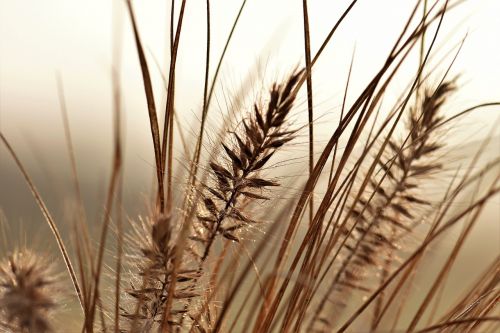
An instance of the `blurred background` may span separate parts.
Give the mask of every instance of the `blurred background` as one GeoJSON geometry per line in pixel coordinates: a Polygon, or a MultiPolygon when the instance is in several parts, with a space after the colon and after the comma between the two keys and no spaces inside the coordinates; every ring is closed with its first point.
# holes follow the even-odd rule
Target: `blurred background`
{"type": "MultiPolygon", "coordinates": [[[[113,50],[119,50],[125,138],[124,205],[127,216],[133,218],[148,211],[153,181],[154,161],[144,90],[129,18],[124,1],[26,0],[0,0],[0,129],[11,143],[30,173],[68,241],[73,203],[70,166],[66,149],[56,75],[62,80],[82,188],[89,219],[97,223],[101,219],[105,190],[110,172],[113,127],[111,73],[114,65],[113,50]]],[[[210,108],[207,131],[215,133],[221,124],[222,115],[230,111],[232,99],[243,86],[250,96],[256,96],[275,79],[287,74],[295,65],[304,63],[302,13],[302,1],[278,0],[251,0],[246,3],[223,62],[210,108]]],[[[350,61],[354,61],[348,103],[352,102],[383,63],[416,3],[412,0],[361,0],[341,26],[313,71],[316,136],[319,151],[337,124],[350,61]]],[[[429,78],[429,84],[437,84],[451,62],[461,41],[467,38],[450,72],[450,78],[459,75],[459,91],[446,107],[450,116],[476,104],[500,100],[500,25],[498,21],[500,2],[496,0],[464,1],[446,14],[429,68],[439,65],[429,78]]],[[[205,0],[187,1],[178,57],[175,106],[180,125],[188,143],[194,145],[202,106],[206,27],[205,0]]],[[[0,149],[0,207],[3,223],[7,225],[8,240],[3,241],[2,251],[24,239],[45,248],[56,249],[43,219],[21,175],[3,145],[0,149]]],[[[149,0],[133,2],[152,77],[157,107],[161,118],[165,105],[165,90],[162,78],[168,71],[170,1],[149,0]]],[[[447,136],[449,170],[466,165],[482,140],[491,135],[485,160],[500,155],[498,108],[487,108],[467,116],[447,136]]],[[[490,258],[500,250],[500,200],[498,196],[486,209],[480,224],[462,253],[467,266],[463,270],[480,269],[487,263],[475,258],[490,258]]],[[[241,1],[219,0],[211,3],[211,78],[241,4],[241,1]]],[[[313,55],[349,2],[345,1],[308,1],[313,55]]],[[[419,56],[415,53],[411,55],[395,85],[391,86],[384,100],[389,105],[394,102],[416,71],[419,56]]],[[[305,131],[293,151],[298,162],[281,168],[277,172],[297,173],[297,164],[305,165],[307,158],[307,136],[305,131]]],[[[301,126],[307,122],[305,99],[303,95],[294,117],[301,126]]],[[[186,164],[180,144],[178,150],[179,168],[186,164]]],[[[448,182],[444,181],[434,184],[438,189],[448,182]]],[[[210,151],[210,133],[205,148],[210,151]]],[[[181,3],[177,0],[175,8],[177,14],[181,3]]]]}

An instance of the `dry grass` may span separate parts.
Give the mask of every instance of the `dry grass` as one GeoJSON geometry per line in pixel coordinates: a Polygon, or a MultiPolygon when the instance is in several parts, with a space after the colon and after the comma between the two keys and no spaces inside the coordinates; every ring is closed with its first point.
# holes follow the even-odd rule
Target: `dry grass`
{"type": "MultiPolygon", "coordinates": [[[[170,66],[166,79],[166,103],[163,114],[156,107],[152,80],[131,1],[126,1],[144,85],[155,163],[155,196],[148,217],[131,217],[125,226],[121,213],[122,165],[122,142],[119,74],[113,70],[114,113],[115,117],[112,170],[98,239],[93,241],[83,205],[62,85],[59,90],[75,192],[79,203],[73,238],[74,258],[69,255],[56,223],[15,151],[2,133],[2,140],[24,176],[56,240],[82,310],[81,325],[71,329],[75,332],[387,332],[402,330],[409,332],[493,332],[499,329],[500,263],[498,252],[485,259],[492,262],[484,272],[470,272],[478,281],[462,290],[455,302],[442,300],[457,258],[484,208],[500,192],[500,158],[480,165],[487,139],[468,165],[460,167],[438,193],[427,194],[429,182],[446,178],[447,133],[455,127],[460,118],[480,108],[498,108],[500,103],[490,102],[458,110],[446,117],[449,101],[461,92],[458,80],[449,78],[447,69],[442,77],[434,77],[428,64],[446,14],[460,3],[444,1],[418,3],[382,66],[353,101],[347,101],[351,67],[338,123],[332,124],[327,143],[315,142],[312,74],[317,60],[357,1],[348,6],[314,55],[311,51],[307,0],[303,2],[305,64],[271,85],[246,111],[232,110],[237,118],[227,121],[208,159],[201,154],[206,141],[206,120],[221,64],[245,5],[243,1],[212,79],[210,80],[210,4],[207,0],[206,60],[200,130],[192,147],[177,141],[173,131],[183,131],[176,123],[175,82],[177,57],[186,2],[181,0],[178,17],[171,16],[170,66]],[[293,189],[280,189],[280,179],[272,176],[271,167],[300,137],[302,131],[307,128],[307,166],[300,170],[306,177],[302,186],[298,176],[293,189]],[[382,101],[391,85],[404,86],[397,79],[400,69],[414,52],[419,53],[418,69],[396,103],[389,108],[382,101]],[[299,93],[305,83],[308,123],[290,122],[291,115],[298,110],[299,93]],[[443,239],[454,245],[436,269],[429,254],[443,239]],[[174,153],[177,146],[186,148],[186,160],[175,164],[174,153]],[[175,180],[175,171],[187,168],[181,187],[175,180]],[[414,287],[424,281],[424,287],[415,296],[414,287]],[[457,239],[451,231],[463,226],[457,239]],[[160,113],[164,120],[163,128],[159,126],[160,113]],[[111,242],[110,235],[116,235],[116,243],[111,242]],[[432,36],[426,31],[433,25],[432,36]]],[[[0,267],[0,332],[54,332],[50,319],[57,311],[57,294],[50,290],[63,287],[47,260],[27,250],[13,252],[0,267]]]]}

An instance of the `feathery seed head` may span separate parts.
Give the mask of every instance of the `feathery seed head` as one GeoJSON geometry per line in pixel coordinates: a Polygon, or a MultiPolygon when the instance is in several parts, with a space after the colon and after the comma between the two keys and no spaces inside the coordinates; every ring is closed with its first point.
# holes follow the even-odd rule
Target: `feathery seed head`
{"type": "Polygon", "coordinates": [[[56,297],[57,293],[54,287],[56,281],[51,263],[43,257],[35,255],[33,252],[26,250],[17,251],[12,254],[0,264],[0,310],[0,315],[9,323],[23,332],[51,332],[52,330],[49,320],[49,314],[56,306],[56,297]]]}
{"type": "MultiPolygon", "coordinates": [[[[163,215],[154,219],[140,220],[139,224],[133,224],[133,234],[129,235],[128,240],[129,256],[134,265],[130,278],[130,285],[126,290],[127,306],[122,306],[121,316],[126,319],[124,326],[129,326],[131,331],[149,331],[158,325],[162,319],[171,281],[174,262],[175,248],[170,221],[172,217],[163,215]]],[[[171,315],[177,318],[185,313],[185,301],[197,295],[189,289],[192,281],[197,277],[197,270],[185,268],[183,263],[176,276],[177,286],[173,297],[176,301],[176,306],[170,310],[171,315]]],[[[169,325],[176,326],[176,321],[169,321],[169,325]]]]}
{"type": "Polygon", "coordinates": [[[222,163],[216,160],[209,163],[215,184],[203,184],[205,189],[202,208],[203,212],[198,213],[199,224],[206,232],[196,239],[205,249],[201,260],[205,260],[214,239],[218,234],[232,241],[240,241],[234,233],[246,226],[255,222],[244,215],[238,207],[240,197],[252,199],[265,200],[270,199],[259,192],[266,188],[279,185],[277,182],[256,177],[256,174],[264,168],[277,150],[292,139],[295,131],[285,131],[287,119],[297,95],[295,90],[304,71],[295,71],[283,84],[274,83],[269,92],[269,100],[266,107],[261,108],[258,103],[254,103],[253,110],[242,122],[243,128],[239,131],[232,132],[234,139],[233,144],[223,143],[222,145],[229,165],[225,168],[222,163]]]}

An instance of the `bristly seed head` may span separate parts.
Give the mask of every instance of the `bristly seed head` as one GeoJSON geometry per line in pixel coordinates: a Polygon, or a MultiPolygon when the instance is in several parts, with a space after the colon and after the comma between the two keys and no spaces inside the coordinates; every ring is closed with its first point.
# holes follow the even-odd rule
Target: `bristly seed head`
{"type": "MultiPolygon", "coordinates": [[[[121,327],[128,327],[131,332],[142,331],[150,331],[156,329],[163,317],[169,289],[172,279],[172,274],[176,249],[173,240],[173,233],[170,216],[160,216],[153,219],[142,220],[138,223],[133,225],[133,232],[128,239],[129,256],[135,264],[130,273],[130,286],[125,288],[127,304],[121,307],[121,316],[126,320],[121,327]]],[[[198,295],[191,289],[192,283],[199,275],[196,270],[183,267],[188,265],[184,262],[176,274],[176,285],[174,297],[176,304],[170,311],[170,315],[177,320],[186,312],[185,307],[187,301],[198,295]]],[[[170,326],[176,326],[177,321],[169,321],[170,326]]]]}
{"type": "MultiPolygon", "coordinates": [[[[215,183],[212,187],[208,184],[203,184],[205,189],[203,204],[204,212],[197,215],[202,227],[206,229],[205,241],[206,245],[204,259],[208,253],[214,238],[218,234],[232,241],[240,241],[233,233],[249,223],[250,219],[242,215],[236,206],[240,196],[260,200],[270,199],[259,192],[266,188],[279,185],[277,182],[256,177],[257,173],[265,167],[278,149],[293,139],[294,131],[285,131],[287,119],[297,95],[294,90],[297,86],[303,71],[298,71],[293,74],[282,84],[275,83],[270,90],[268,105],[262,109],[256,102],[253,106],[253,110],[242,121],[243,128],[239,131],[232,132],[234,139],[233,144],[223,143],[222,146],[229,165],[225,168],[222,163],[216,160],[209,163],[215,183]],[[225,217],[230,218],[234,223],[228,224],[225,217]]],[[[200,243],[205,243],[202,238],[200,243]]]]}
{"type": "Polygon", "coordinates": [[[39,333],[52,332],[52,328],[49,322],[49,317],[50,313],[56,306],[57,291],[54,286],[56,281],[52,264],[43,257],[35,255],[33,252],[26,250],[16,251],[3,261],[0,265],[0,315],[8,324],[13,326],[21,332],[35,332],[39,333]]]}

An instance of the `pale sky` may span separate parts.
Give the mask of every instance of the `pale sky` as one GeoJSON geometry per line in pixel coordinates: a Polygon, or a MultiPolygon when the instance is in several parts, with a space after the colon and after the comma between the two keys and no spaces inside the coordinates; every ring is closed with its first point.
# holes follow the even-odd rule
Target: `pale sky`
{"type": "MultiPolygon", "coordinates": [[[[111,87],[113,8],[117,8],[122,21],[122,82],[127,158],[131,170],[152,168],[153,162],[149,124],[140,70],[128,16],[122,1],[77,0],[0,0],[0,128],[30,162],[36,161],[31,152],[38,151],[49,160],[65,151],[63,130],[54,73],[59,72],[63,80],[72,132],[80,163],[94,173],[105,174],[109,166],[112,126],[111,87]]],[[[415,4],[415,0],[360,0],[332,40],[314,69],[313,76],[317,143],[324,142],[337,124],[348,67],[355,47],[356,49],[348,102],[352,102],[375,72],[380,68],[415,4]]],[[[303,64],[302,0],[248,0],[223,63],[208,122],[208,132],[215,132],[220,124],[220,115],[229,109],[232,94],[236,93],[249,74],[253,80],[250,95],[257,93],[271,81],[287,73],[297,64],[303,64]],[[259,77],[257,69],[261,70],[263,78],[259,77]]],[[[477,103],[500,100],[500,24],[498,20],[500,0],[469,0],[449,12],[445,17],[431,65],[442,58],[443,66],[431,74],[430,84],[438,82],[453,56],[453,51],[467,33],[467,40],[452,70],[452,75],[461,74],[459,94],[450,101],[447,110],[451,115],[477,103]]],[[[178,59],[176,82],[176,109],[187,138],[192,140],[201,108],[205,55],[205,0],[191,0],[187,3],[178,59]]],[[[164,110],[163,84],[156,61],[164,68],[168,61],[165,57],[170,1],[134,1],[139,29],[146,49],[159,112],[164,110]]],[[[212,33],[211,71],[212,75],[233,21],[242,2],[234,0],[211,1],[212,33]]],[[[310,1],[309,8],[313,54],[350,1],[310,1]]],[[[487,108],[465,118],[448,144],[457,146],[486,136],[498,117],[498,108],[487,108]]],[[[395,99],[415,71],[417,60],[415,55],[402,70],[401,77],[387,92],[385,100],[395,99]]],[[[305,124],[305,104],[303,99],[297,110],[299,124],[305,124]]]]}
{"type": "MultiPolygon", "coordinates": [[[[0,127],[10,135],[18,136],[18,131],[31,131],[33,126],[49,129],[60,122],[54,71],[59,71],[63,77],[71,118],[85,134],[90,126],[96,134],[108,132],[105,128],[110,122],[110,80],[112,29],[112,1],[92,0],[81,1],[69,0],[20,1],[0,0],[0,127]]],[[[318,116],[338,108],[350,58],[355,45],[356,53],[352,83],[352,97],[356,96],[367,80],[380,66],[415,3],[413,0],[360,0],[327,49],[314,72],[318,116]]],[[[301,1],[281,0],[248,0],[222,68],[220,82],[228,92],[235,92],[258,61],[268,66],[265,75],[267,82],[290,70],[294,65],[303,61],[301,1]]],[[[500,24],[497,20],[500,9],[500,0],[467,1],[447,15],[438,42],[442,54],[450,50],[468,33],[468,38],[454,68],[454,73],[462,73],[461,83],[463,84],[458,103],[469,106],[476,102],[499,99],[500,75],[500,24]]],[[[177,84],[178,89],[177,110],[189,116],[199,113],[203,77],[205,25],[205,0],[193,0],[187,2],[179,54],[177,84]]],[[[162,109],[162,84],[154,58],[163,66],[166,62],[164,55],[169,1],[134,1],[140,31],[148,52],[148,58],[157,94],[158,108],[162,109]]],[[[130,29],[128,16],[123,12],[123,88],[127,120],[147,131],[147,118],[139,68],[130,29]]],[[[212,1],[212,74],[233,20],[242,2],[232,0],[212,1]]],[[[315,51],[349,1],[309,1],[312,45],[315,51]]],[[[491,112],[479,118],[491,120],[491,112]]],[[[451,58],[447,57],[444,64],[448,64],[451,58]]],[[[117,7],[123,7],[120,0],[117,7]]],[[[213,107],[219,109],[214,101],[213,107]]]]}

